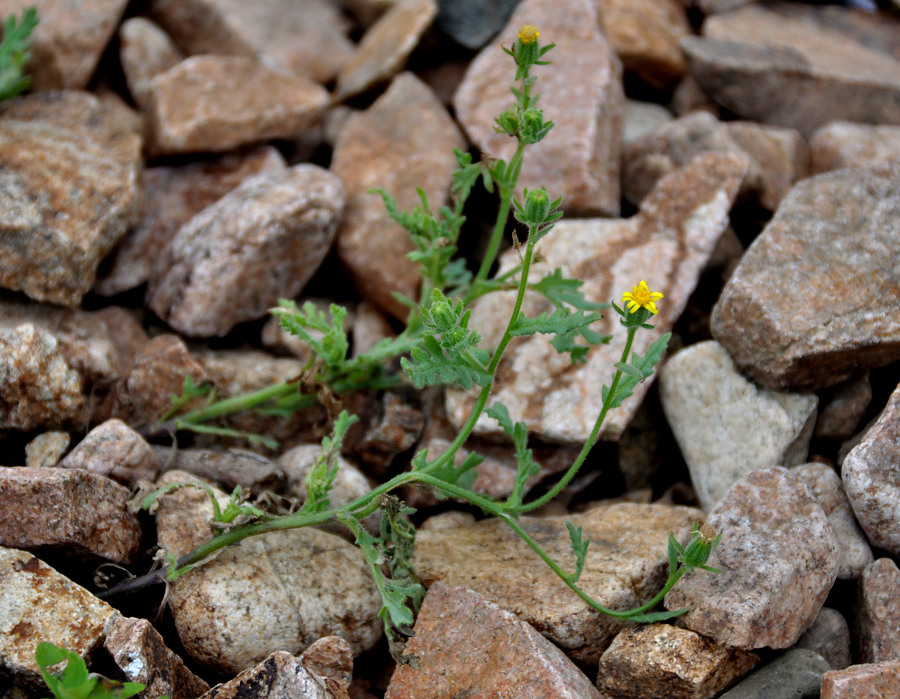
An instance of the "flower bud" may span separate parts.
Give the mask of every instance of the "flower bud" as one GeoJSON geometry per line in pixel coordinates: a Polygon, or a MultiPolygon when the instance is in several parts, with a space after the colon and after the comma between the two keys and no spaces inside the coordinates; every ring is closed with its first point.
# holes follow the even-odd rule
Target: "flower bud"
{"type": "Polygon", "coordinates": [[[497,125],[495,128],[498,132],[516,136],[519,132],[519,119],[514,109],[505,109],[495,120],[497,125]]]}
{"type": "Polygon", "coordinates": [[[539,224],[544,222],[550,213],[551,207],[551,201],[546,188],[542,188],[534,190],[526,191],[524,207],[524,222],[534,224],[539,224]]]}

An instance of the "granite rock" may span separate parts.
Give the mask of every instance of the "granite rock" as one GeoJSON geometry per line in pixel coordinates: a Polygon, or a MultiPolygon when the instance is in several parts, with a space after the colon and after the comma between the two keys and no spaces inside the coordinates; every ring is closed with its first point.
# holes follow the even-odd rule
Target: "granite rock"
{"type": "Polygon", "coordinates": [[[819,411],[814,436],[818,438],[846,440],[857,434],[857,429],[872,401],[872,387],[869,375],[866,374],[821,392],[819,411]]]}
{"type": "Polygon", "coordinates": [[[849,626],[843,615],[837,610],[824,606],[819,612],[814,622],[801,636],[797,642],[796,647],[809,649],[825,658],[832,669],[843,669],[852,664],[851,653],[851,640],[849,626]]]}
{"type": "MultiPolygon", "coordinates": [[[[438,581],[451,585],[464,585],[532,625],[579,663],[594,663],[612,638],[628,624],[592,610],[543,563],[526,543],[501,521],[493,519],[469,526],[422,531],[417,537],[414,567],[419,580],[428,587],[438,581]]],[[[621,609],[634,608],[651,598],[665,582],[667,567],[667,537],[670,530],[681,541],[701,514],[693,508],[623,503],[596,507],[588,512],[567,517],[593,541],[578,585],[603,606],[621,609]]],[[[571,548],[563,517],[521,517],[520,524],[555,561],[572,561],[571,548]]]]}
{"type": "Polygon", "coordinates": [[[774,465],[791,466],[803,463],[806,459],[816,415],[817,397],[813,394],[785,393],[758,387],[739,373],[725,350],[715,341],[706,341],[686,347],[672,356],[660,372],[660,399],[668,421],[691,474],[691,479],[701,505],[709,512],[734,483],[754,470],[774,465]]]}
{"type": "Polygon", "coordinates": [[[688,628],[729,646],[742,649],[790,647],[813,622],[836,578],[839,567],[839,545],[821,506],[807,487],[796,483],[783,468],[773,467],[752,472],[733,485],[708,516],[706,523],[723,536],[707,564],[723,570],[715,575],[699,571],[682,578],[665,598],[665,607],[670,610],[688,607],[689,611],[680,618],[688,628]]]}
{"type": "Polygon", "coordinates": [[[730,690],[720,695],[720,699],[793,699],[817,697],[822,675],[832,669],[827,661],[815,652],[808,649],[793,648],[756,671],[730,690]]]}
{"type": "Polygon", "coordinates": [[[712,313],[710,324],[713,337],[724,346],[740,369],[759,382],[776,390],[813,390],[831,386],[900,358],[900,315],[894,312],[900,302],[900,269],[894,263],[893,252],[900,243],[900,161],[870,170],[844,170],[815,176],[796,185],[780,205],[773,218],[748,249],[722,291],[712,313]]]}
{"type": "MultiPolygon", "coordinates": [[[[543,109],[545,119],[556,124],[550,134],[541,142],[529,147],[518,182],[519,190],[546,187],[553,197],[561,196],[566,212],[593,215],[619,215],[619,163],[624,101],[621,79],[621,65],[600,31],[594,0],[575,0],[562,5],[551,0],[524,0],[518,6],[500,35],[506,43],[514,42],[519,27],[527,23],[539,26],[543,41],[555,43],[557,47],[547,56],[553,63],[533,69],[532,76],[538,79],[535,90],[542,96],[537,108],[543,109]]],[[[512,104],[510,94],[498,86],[512,84],[515,73],[513,60],[504,53],[500,41],[494,41],[473,60],[452,101],[458,119],[474,145],[491,157],[509,160],[516,150],[517,140],[495,131],[494,118],[512,104]]]]}
{"type": "Polygon", "coordinates": [[[47,431],[32,439],[25,447],[26,460],[25,467],[42,467],[51,468],[56,467],[71,442],[69,433],[64,431],[47,431]]]}
{"type": "Polygon", "coordinates": [[[853,665],[845,669],[827,672],[823,675],[821,683],[821,699],[882,699],[896,695],[896,689],[900,681],[900,661],[888,661],[880,663],[853,665]]]}
{"type": "MultiPolygon", "coordinates": [[[[638,214],[627,220],[586,219],[560,221],[539,247],[543,261],[531,265],[531,278],[537,280],[559,267],[564,275],[585,281],[581,290],[590,302],[620,302],[621,295],[644,279],[652,290],[660,290],[666,295],[653,319],[656,329],[636,334],[632,350],[642,355],[657,338],[670,329],[682,313],[700,275],[727,223],[729,210],[745,171],[746,161],[731,154],[712,153],[699,156],[687,166],[665,177],[644,201],[638,214]]],[[[507,348],[495,378],[492,399],[506,404],[513,421],[525,421],[531,433],[550,443],[582,444],[589,437],[602,403],[601,385],[610,381],[614,363],[620,360],[625,340],[615,313],[609,313],[591,329],[614,335],[610,344],[593,346],[583,364],[573,366],[568,355],[558,353],[544,335],[514,339],[507,348]]],[[[482,347],[496,347],[514,306],[515,292],[498,292],[478,300],[469,325],[482,335],[482,347]]],[[[633,396],[608,414],[599,438],[613,441],[620,436],[652,382],[647,380],[636,385],[633,396]]],[[[474,402],[473,394],[449,390],[446,410],[452,422],[459,427],[466,420],[474,402]]],[[[549,302],[536,293],[526,293],[523,311],[531,318],[551,309],[549,302]]],[[[503,436],[495,421],[482,416],[475,427],[480,435],[503,436]]],[[[503,256],[498,274],[519,263],[518,257],[512,251],[503,256]]]]}
{"type": "Polygon", "coordinates": [[[159,469],[155,452],[143,437],[119,419],[111,419],[93,428],[60,463],[60,467],[87,470],[126,484],[132,485],[142,479],[151,481],[155,479],[159,469]]]}
{"type": "Polygon", "coordinates": [[[811,172],[817,173],[846,168],[864,168],[882,164],[892,160],[900,159],[900,126],[885,126],[858,124],[847,122],[832,122],[814,131],[810,138],[811,172]]]}
{"type": "Polygon", "coordinates": [[[193,336],[224,336],[239,322],[260,318],[282,298],[294,298],[318,268],[330,248],[344,204],[344,191],[339,179],[316,165],[299,165],[282,172],[264,172],[252,177],[195,216],[180,229],[154,265],[147,294],[147,304],[174,328],[193,336]]]}
{"type": "Polygon", "coordinates": [[[874,424],[864,435],[858,445],[851,450],[843,462],[841,473],[845,490],[858,520],[872,545],[900,556],[900,460],[900,385],[891,394],[886,406],[874,424]]]}
{"type": "Polygon", "coordinates": [[[276,651],[254,666],[248,668],[227,682],[217,685],[203,695],[202,699],[347,699],[349,695],[336,681],[320,677],[306,668],[301,661],[288,652],[276,651]]]}
{"type": "Polygon", "coordinates": [[[519,699],[600,699],[600,695],[587,678],[562,652],[527,623],[481,594],[467,588],[435,583],[425,597],[414,628],[415,635],[408,642],[405,652],[416,665],[398,664],[386,694],[386,699],[416,699],[420,697],[515,697],[519,699]]]}
{"type": "Polygon", "coordinates": [[[137,517],[126,508],[130,493],[126,488],[103,476],[84,470],[44,468],[1,467],[0,473],[0,521],[0,546],[37,551],[49,551],[74,559],[105,559],[122,564],[131,563],[139,554],[143,531],[137,517]]]}
{"type": "Polygon", "coordinates": [[[889,558],[880,558],[866,567],[860,578],[855,612],[854,627],[858,661],[864,663],[877,663],[885,661],[900,661],[900,571],[895,563],[889,558]]]}
{"type": "MultiPolygon", "coordinates": [[[[623,147],[652,133],[663,126],[672,122],[674,118],[671,112],[663,106],[655,103],[626,99],[622,139],[623,147]]],[[[627,149],[623,154],[623,163],[625,161],[627,149]]]]}
{"type": "Polygon", "coordinates": [[[259,495],[265,491],[282,492],[287,482],[287,476],[276,464],[267,458],[254,452],[237,448],[222,450],[191,449],[156,446],[153,447],[159,471],[177,470],[186,471],[201,478],[212,481],[220,485],[230,493],[239,485],[244,492],[259,495]]]}
{"type": "Polygon", "coordinates": [[[349,687],[353,677],[353,654],[352,649],[347,641],[339,636],[327,636],[317,640],[302,652],[299,657],[301,664],[311,672],[324,678],[329,678],[335,681],[345,688],[349,687]]]}
{"type": "Polygon", "coordinates": [[[342,130],[335,146],[331,169],[343,182],[347,192],[347,208],[339,229],[336,247],[339,257],[362,296],[398,318],[405,319],[409,310],[391,295],[395,291],[417,299],[420,281],[418,270],[405,256],[414,248],[406,230],[390,219],[378,197],[368,192],[373,187],[382,187],[394,197],[400,210],[408,210],[421,203],[415,188],[422,187],[434,209],[447,202],[449,178],[458,165],[452,149],[465,147],[462,134],[427,86],[411,73],[402,73],[393,80],[388,90],[365,111],[352,116],[342,130]]]}
{"type": "Polygon", "coordinates": [[[119,30],[120,54],[120,61],[128,89],[135,102],[141,106],[145,106],[151,81],[157,75],[173,67],[185,58],[166,32],[153,22],[144,17],[132,17],[123,22],[119,30]]]}

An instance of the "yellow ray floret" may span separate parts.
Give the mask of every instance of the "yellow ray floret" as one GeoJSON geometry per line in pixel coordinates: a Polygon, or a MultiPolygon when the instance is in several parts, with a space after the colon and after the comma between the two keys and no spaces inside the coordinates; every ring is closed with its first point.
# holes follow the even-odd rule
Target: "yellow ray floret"
{"type": "Polygon", "coordinates": [[[539,30],[533,25],[525,25],[518,31],[518,37],[523,44],[530,44],[536,42],[539,37],[539,30]]]}
{"type": "Polygon", "coordinates": [[[630,313],[634,313],[640,308],[645,308],[655,315],[659,312],[654,301],[663,298],[663,294],[659,292],[651,292],[644,280],[642,280],[639,285],[633,287],[631,292],[625,292],[622,297],[623,303],[627,303],[627,306],[630,313]]]}

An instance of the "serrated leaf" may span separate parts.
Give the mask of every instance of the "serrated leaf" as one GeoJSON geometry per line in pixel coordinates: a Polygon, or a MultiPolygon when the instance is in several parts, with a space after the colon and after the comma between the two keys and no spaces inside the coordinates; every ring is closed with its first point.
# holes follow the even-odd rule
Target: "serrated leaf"
{"type": "Polygon", "coordinates": [[[582,526],[575,527],[570,520],[566,520],[565,524],[568,530],[572,549],[576,559],[576,568],[574,573],[571,578],[572,582],[577,582],[583,570],[586,561],[586,557],[590,539],[583,539],[583,530],[582,526]]]}
{"type": "Polygon", "coordinates": [[[510,333],[514,336],[532,335],[538,333],[564,335],[581,329],[600,319],[600,314],[596,313],[585,314],[579,313],[572,313],[564,309],[558,308],[551,314],[543,313],[539,317],[531,318],[520,315],[510,333]]]}
{"type": "Polygon", "coordinates": [[[542,294],[556,305],[566,304],[580,310],[600,310],[609,307],[609,304],[588,301],[580,290],[584,283],[579,280],[564,277],[560,268],[556,269],[536,283],[529,284],[529,288],[542,294]]]}

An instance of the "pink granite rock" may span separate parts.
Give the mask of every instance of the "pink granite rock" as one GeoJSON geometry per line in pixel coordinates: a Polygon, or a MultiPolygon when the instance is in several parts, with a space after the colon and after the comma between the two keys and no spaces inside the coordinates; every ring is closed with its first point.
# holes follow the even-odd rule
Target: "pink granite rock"
{"type": "Polygon", "coordinates": [[[217,685],[203,695],[203,699],[299,699],[349,699],[346,689],[333,679],[319,676],[304,666],[301,660],[284,651],[276,651],[254,666],[248,668],[229,681],[217,685]]]}
{"type": "Polygon", "coordinates": [[[295,137],[316,123],[328,102],[328,93],[319,85],[303,78],[276,71],[252,59],[236,56],[205,55],[188,58],[152,79],[145,98],[148,133],[147,150],[153,155],[227,151],[239,146],[276,138],[295,137]]]}
{"type": "Polygon", "coordinates": [[[129,91],[137,104],[144,106],[152,79],[157,75],[173,67],[184,58],[172,40],[160,27],[144,17],[133,17],[123,22],[119,31],[120,47],[120,61],[129,91]]]}
{"type": "Polygon", "coordinates": [[[883,699],[896,696],[896,689],[900,682],[900,661],[887,661],[879,663],[853,665],[845,669],[827,672],[822,676],[821,691],[821,699],[883,699]]]}
{"type": "Polygon", "coordinates": [[[555,43],[556,47],[546,57],[552,65],[533,67],[531,75],[538,79],[534,90],[542,96],[538,106],[555,126],[544,140],[527,150],[518,186],[530,189],[546,186],[553,197],[562,196],[565,211],[586,215],[617,215],[619,211],[619,159],[624,100],[621,82],[621,66],[600,30],[594,0],[576,0],[562,4],[549,0],[523,0],[517,8],[498,37],[475,58],[454,97],[453,103],[458,119],[474,144],[490,157],[510,159],[517,148],[516,140],[494,130],[494,119],[513,102],[506,85],[512,85],[516,67],[511,58],[502,51],[502,44],[514,42],[519,28],[526,23],[538,26],[543,44],[555,43]]]}
{"type": "Polygon", "coordinates": [[[820,392],[820,406],[814,436],[827,439],[846,440],[856,435],[861,421],[864,417],[872,399],[872,387],[869,374],[864,375],[824,391],[820,392]]]}
{"type": "Polygon", "coordinates": [[[810,138],[811,158],[811,169],[813,173],[818,173],[845,168],[863,168],[881,164],[893,159],[900,159],[900,126],[877,126],[844,122],[832,122],[816,130],[810,138]]]}
{"type": "Polygon", "coordinates": [[[398,664],[386,694],[385,699],[417,699],[421,697],[514,697],[521,699],[600,699],[600,695],[583,673],[557,648],[526,623],[480,594],[467,588],[435,583],[426,596],[414,628],[415,633],[406,646],[405,654],[412,657],[414,665],[398,664]]]}
{"type": "Polygon", "coordinates": [[[680,618],[688,628],[731,647],[745,649],[790,647],[813,622],[836,578],[839,566],[839,547],[831,526],[818,502],[806,486],[797,485],[784,468],[774,467],[752,472],[736,483],[709,514],[706,523],[723,536],[707,563],[724,571],[715,575],[698,571],[682,578],[665,598],[665,608],[672,610],[688,607],[689,611],[680,618]]]}
{"type": "Polygon", "coordinates": [[[887,661],[900,661],[900,571],[895,563],[889,558],[880,558],[867,566],[860,577],[854,624],[858,661],[865,663],[877,663],[887,661]]]}
{"type": "MultiPolygon", "coordinates": [[[[638,332],[632,349],[641,354],[679,318],[716,243],[727,226],[729,210],[745,172],[746,160],[730,154],[715,153],[699,156],[687,166],[665,177],[644,201],[638,215],[626,220],[589,219],[560,221],[538,247],[543,261],[532,265],[530,279],[537,281],[559,267],[564,275],[585,281],[581,289],[588,301],[620,303],[623,294],[643,280],[666,295],[653,319],[655,330],[638,332]]],[[[513,420],[526,422],[531,433],[553,443],[582,444],[590,434],[602,404],[601,386],[611,381],[614,363],[620,360],[626,338],[615,313],[608,313],[591,328],[614,336],[610,344],[593,346],[583,364],[573,365],[568,355],[558,353],[545,335],[513,339],[500,363],[491,399],[505,403],[513,420]]],[[[515,300],[515,292],[496,292],[476,303],[470,325],[482,334],[482,347],[494,348],[505,328],[515,300]]],[[[608,414],[599,438],[613,441],[621,435],[651,383],[649,379],[636,385],[633,396],[608,414]]],[[[474,403],[474,394],[449,390],[447,404],[449,418],[458,426],[464,424],[474,403]]],[[[522,310],[532,318],[549,309],[549,302],[535,292],[527,292],[522,310]]],[[[477,433],[496,437],[502,434],[495,420],[482,416],[476,425],[477,433]]],[[[512,250],[502,258],[499,274],[518,263],[518,257],[512,250]]]]}
{"type": "Polygon", "coordinates": [[[406,230],[390,219],[379,197],[368,192],[374,186],[382,187],[394,197],[401,210],[410,209],[421,203],[415,188],[420,187],[427,193],[431,207],[436,208],[447,201],[450,177],[458,165],[452,148],[464,146],[464,140],[456,125],[425,84],[411,73],[402,73],[393,80],[389,89],[364,112],[352,116],[342,131],[335,146],[331,169],[342,181],[347,191],[347,208],[337,236],[337,252],[361,295],[398,318],[405,319],[409,310],[391,295],[395,291],[417,299],[420,279],[416,265],[404,256],[414,248],[406,230]]]}
{"type": "Polygon", "coordinates": [[[812,177],[794,186],[774,216],[744,255],[716,302],[710,321],[712,336],[726,348],[740,369],[765,386],[779,390],[812,390],[828,387],[862,373],[866,368],[885,365],[900,358],[900,314],[894,312],[900,303],[900,280],[892,255],[900,242],[900,162],[865,170],[843,170],[812,177]]]}
{"type": "Polygon", "coordinates": [[[156,478],[159,468],[154,450],[140,435],[119,419],[111,419],[93,428],[77,446],[59,463],[60,467],[86,470],[109,477],[117,481],[132,485],[141,479],[152,481],[156,478]]]}
{"type": "Polygon", "coordinates": [[[345,688],[349,686],[353,678],[353,656],[352,649],[347,641],[339,636],[326,636],[314,642],[299,655],[300,663],[311,672],[324,678],[329,678],[335,681],[345,688]]]}
{"type": "Polygon", "coordinates": [[[154,266],[147,294],[147,304],[174,328],[191,336],[224,336],[239,322],[260,318],[282,298],[294,298],[315,272],[330,248],[344,204],[344,191],[340,181],[328,171],[313,165],[299,165],[282,172],[264,172],[246,180],[238,187],[205,209],[180,229],[154,266]]]}

